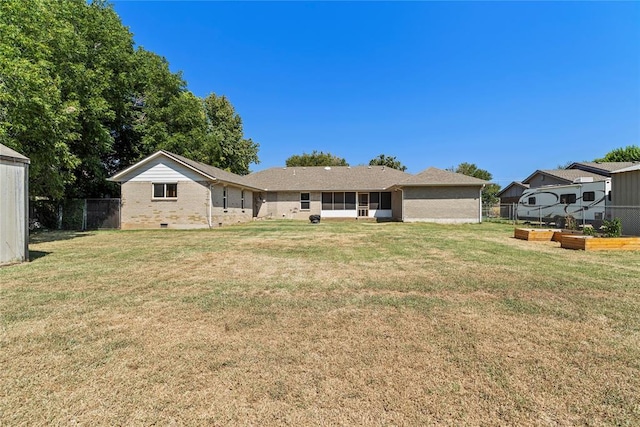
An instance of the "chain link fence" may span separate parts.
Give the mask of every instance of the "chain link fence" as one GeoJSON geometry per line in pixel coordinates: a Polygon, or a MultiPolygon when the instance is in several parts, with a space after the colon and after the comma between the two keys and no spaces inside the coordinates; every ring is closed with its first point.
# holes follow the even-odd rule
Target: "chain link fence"
{"type": "Polygon", "coordinates": [[[640,206],[610,206],[605,208],[605,217],[607,220],[620,219],[622,226],[622,231],[623,235],[640,236],[640,206]]]}
{"type": "Polygon", "coordinates": [[[76,199],[61,201],[37,200],[30,202],[30,230],[40,229],[59,230],[73,230],[118,229],[120,225],[120,198],[116,199],[76,199]]]}
{"type": "MultiPolygon", "coordinates": [[[[640,236],[640,206],[609,206],[605,208],[604,219],[589,222],[596,228],[600,228],[606,220],[610,221],[617,218],[621,221],[623,235],[640,236]]],[[[518,205],[514,203],[509,204],[483,205],[482,213],[483,217],[483,221],[494,221],[518,223],[523,221],[518,219],[518,205]]],[[[540,217],[537,222],[539,226],[547,226],[552,219],[548,218],[540,217]]],[[[553,223],[551,224],[555,226],[563,226],[553,223]]]]}

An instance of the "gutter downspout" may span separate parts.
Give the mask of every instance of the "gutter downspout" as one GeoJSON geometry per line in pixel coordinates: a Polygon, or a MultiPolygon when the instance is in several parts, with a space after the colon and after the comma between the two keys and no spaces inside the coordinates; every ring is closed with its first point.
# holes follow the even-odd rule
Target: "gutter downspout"
{"type": "Polygon", "coordinates": [[[479,192],[479,219],[478,223],[481,224],[482,222],[482,209],[483,205],[482,200],[482,190],[484,189],[485,185],[486,184],[483,184],[480,189],[479,192]]]}
{"type": "Polygon", "coordinates": [[[212,185],[213,184],[209,183],[208,188],[209,192],[208,197],[208,226],[211,230],[212,226],[212,185]]]}

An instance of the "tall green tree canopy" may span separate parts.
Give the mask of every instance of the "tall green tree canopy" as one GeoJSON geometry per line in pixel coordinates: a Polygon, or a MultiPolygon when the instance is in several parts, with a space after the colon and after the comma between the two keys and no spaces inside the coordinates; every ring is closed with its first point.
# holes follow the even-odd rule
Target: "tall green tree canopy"
{"type": "MultiPolygon", "coordinates": [[[[492,181],[492,174],[486,170],[478,168],[476,164],[464,162],[458,165],[453,171],[459,173],[488,181],[492,181]]],[[[499,198],[497,195],[501,188],[499,184],[489,183],[482,189],[482,201],[486,204],[494,204],[499,203],[499,198]]]]}
{"type": "Polygon", "coordinates": [[[117,185],[106,181],[107,177],[159,149],[166,149],[238,173],[247,173],[249,164],[258,162],[258,144],[242,136],[242,122],[226,98],[215,104],[215,96],[202,100],[188,91],[180,73],[172,73],[166,60],[156,54],[134,46],[133,37],[107,1],[95,0],[89,3],[84,0],[2,0],[0,6],[0,142],[26,155],[31,159],[30,178],[30,194],[57,199],[72,197],[97,197],[118,193],[117,185]]]}
{"type": "Polygon", "coordinates": [[[290,167],[297,166],[349,166],[345,159],[334,155],[330,153],[319,152],[315,150],[311,154],[305,153],[301,155],[293,155],[286,160],[286,166],[290,167]]]}
{"type": "Polygon", "coordinates": [[[212,93],[204,99],[204,108],[206,117],[210,151],[202,154],[212,156],[217,155],[216,163],[222,168],[241,175],[250,173],[249,167],[250,163],[259,163],[258,154],[259,145],[251,140],[244,138],[242,121],[227,97],[212,93]]]}
{"type": "Polygon", "coordinates": [[[595,159],[594,161],[599,162],[619,162],[640,161],[640,148],[636,145],[632,145],[622,148],[617,148],[607,153],[604,157],[599,159],[595,159]]]}
{"type": "Polygon", "coordinates": [[[406,171],[407,167],[402,164],[395,156],[387,156],[381,153],[379,156],[369,161],[369,165],[376,165],[389,167],[398,170],[402,171],[406,171]]]}

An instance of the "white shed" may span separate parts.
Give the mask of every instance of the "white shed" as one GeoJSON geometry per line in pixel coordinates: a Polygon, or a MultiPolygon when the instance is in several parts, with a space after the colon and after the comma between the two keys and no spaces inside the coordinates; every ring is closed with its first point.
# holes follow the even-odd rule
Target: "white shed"
{"type": "Polygon", "coordinates": [[[26,157],[0,143],[0,265],[17,262],[28,261],[29,257],[28,244],[29,229],[28,224],[28,202],[28,171],[30,160],[26,157]]]}

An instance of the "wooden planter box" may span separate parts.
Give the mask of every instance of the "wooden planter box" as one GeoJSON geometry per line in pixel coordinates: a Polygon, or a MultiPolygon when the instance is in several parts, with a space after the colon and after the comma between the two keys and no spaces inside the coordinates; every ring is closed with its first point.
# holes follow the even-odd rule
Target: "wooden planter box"
{"type": "Polygon", "coordinates": [[[556,229],[539,229],[519,228],[514,229],[514,237],[518,239],[526,240],[531,241],[551,241],[553,237],[554,233],[560,231],[556,229]]]}
{"type": "Polygon", "coordinates": [[[583,232],[582,231],[572,230],[558,230],[554,232],[551,240],[557,242],[561,242],[564,236],[583,236],[583,232]]]}
{"type": "Polygon", "coordinates": [[[561,241],[561,248],[580,250],[640,250],[640,237],[622,237],[610,238],[604,237],[600,238],[589,236],[572,236],[564,235],[561,241]]]}

